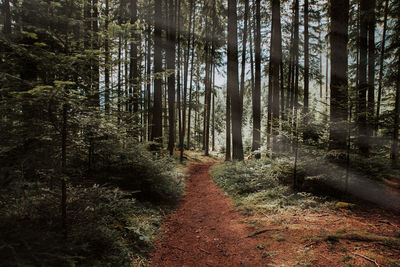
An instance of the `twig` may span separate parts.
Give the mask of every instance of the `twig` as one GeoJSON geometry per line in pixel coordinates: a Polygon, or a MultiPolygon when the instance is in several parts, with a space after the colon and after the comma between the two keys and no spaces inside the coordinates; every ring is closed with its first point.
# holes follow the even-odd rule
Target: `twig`
{"type": "Polygon", "coordinates": [[[370,258],[360,254],[356,253],[353,252],[354,255],[361,257],[373,263],[378,267],[380,267],[380,265],[376,262],[377,261],[370,258]]]}
{"type": "Polygon", "coordinates": [[[171,246],[169,247],[174,248],[180,250],[184,252],[188,252],[187,251],[179,247],[175,246],[171,246]]]}
{"type": "Polygon", "coordinates": [[[201,248],[199,248],[199,250],[207,254],[211,254],[211,253],[201,248]]]}
{"type": "Polygon", "coordinates": [[[259,231],[245,237],[247,238],[251,238],[253,237],[269,231],[279,231],[282,229],[266,229],[259,231]]]}

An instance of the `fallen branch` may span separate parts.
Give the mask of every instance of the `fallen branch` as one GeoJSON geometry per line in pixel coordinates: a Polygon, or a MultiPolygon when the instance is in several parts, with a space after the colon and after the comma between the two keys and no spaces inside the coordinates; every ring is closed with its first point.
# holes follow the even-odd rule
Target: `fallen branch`
{"type": "Polygon", "coordinates": [[[184,252],[188,252],[187,251],[179,247],[175,246],[171,246],[169,247],[174,248],[180,250],[184,252]]]}
{"type": "Polygon", "coordinates": [[[354,255],[364,258],[364,259],[369,261],[373,263],[378,267],[380,267],[380,265],[375,261],[377,260],[374,260],[368,257],[357,253],[353,253],[354,255]]]}
{"type": "Polygon", "coordinates": [[[269,231],[279,231],[282,229],[266,229],[259,231],[245,237],[247,238],[251,238],[253,237],[269,231]]]}
{"type": "Polygon", "coordinates": [[[207,254],[211,254],[211,253],[201,248],[199,248],[199,250],[207,254]]]}

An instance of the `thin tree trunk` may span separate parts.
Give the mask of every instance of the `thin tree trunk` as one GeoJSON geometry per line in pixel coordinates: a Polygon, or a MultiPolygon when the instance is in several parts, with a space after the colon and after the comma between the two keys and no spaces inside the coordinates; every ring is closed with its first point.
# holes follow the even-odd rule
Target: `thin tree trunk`
{"type": "Polygon", "coordinates": [[[185,51],[184,74],[184,87],[183,98],[182,119],[182,124],[183,122],[181,134],[180,151],[180,160],[182,163],[183,159],[184,147],[184,142],[186,126],[186,119],[187,97],[188,74],[189,62],[189,55],[191,43],[191,38],[190,40],[191,35],[192,19],[193,8],[194,2],[190,1],[189,22],[188,30],[188,34],[187,47],[185,51]]]}
{"type": "Polygon", "coordinates": [[[249,1],[244,1],[245,3],[245,10],[243,19],[244,21],[243,35],[242,44],[242,49],[241,66],[240,87],[240,98],[241,104],[240,106],[241,108],[240,113],[241,111],[241,116],[243,116],[243,103],[245,87],[245,77],[246,59],[247,41],[248,27],[249,1]]]}
{"type": "Polygon", "coordinates": [[[212,78],[212,151],[215,151],[215,65],[213,65],[212,78]]]}
{"type": "Polygon", "coordinates": [[[368,155],[369,149],[369,145],[367,139],[367,110],[366,101],[368,85],[367,80],[367,67],[368,45],[368,40],[367,36],[368,32],[368,17],[367,13],[369,9],[369,0],[360,0],[360,13],[361,17],[360,30],[360,53],[359,76],[358,101],[357,119],[358,129],[358,146],[360,150],[364,155],[368,155]]]}
{"type": "MultiPolygon", "coordinates": [[[[62,148],[61,155],[61,163],[62,171],[64,172],[66,171],[67,153],[67,141],[68,107],[68,103],[66,98],[64,101],[62,112],[62,129],[61,144],[62,148]]],[[[68,231],[67,226],[67,199],[66,182],[66,178],[62,176],[61,183],[61,212],[62,226],[64,233],[64,238],[68,237],[67,236],[68,231]]],[[[65,97],[67,97],[68,92],[65,92],[65,97]]]]}
{"type": "Polygon", "coordinates": [[[368,126],[367,133],[369,140],[373,134],[374,130],[375,118],[374,120],[375,100],[375,22],[376,24],[375,16],[375,12],[376,0],[369,0],[368,25],[368,89],[367,118],[368,126]]]}
{"type": "Polygon", "coordinates": [[[104,98],[105,104],[105,113],[108,114],[110,113],[110,63],[109,34],[108,30],[109,24],[109,0],[106,0],[105,3],[105,45],[104,43],[105,51],[105,100],[104,98]]]}
{"type": "Polygon", "coordinates": [[[271,119],[273,132],[272,133],[273,139],[273,143],[272,150],[277,151],[277,139],[279,124],[279,113],[280,109],[279,106],[280,102],[279,100],[280,82],[279,78],[281,58],[282,57],[281,44],[281,33],[280,10],[280,0],[272,0],[272,21],[271,50],[271,66],[272,104],[272,115],[271,119]]]}
{"type": "Polygon", "coordinates": [[[191,129],[191,120],[192,100],[192,96],[193,82],[194,62],[194,55],[195,45],[194,40],[195,42],[195,37],[194,33],[196,24],[196,6],[197,5],[193,4],[193,13],[194,11],[193,20],[193,27],[191,36],[191,40],[192,44],[191,43],[192,48],[191,53],[191,68],[190,83],[189,88],[190,86],[189,92],[189,96],[188,119],[188,123],[187,142],[187,148],[190,149],[191,147],[190,139],[191,129]]]}
{"type": "Polygon", "coordinates": [[[398,63],[397,76],[397,80],[395,100],[394,118],[393,131],[393,137],[391,149],[391,153],[392,165],[397,168],[398,148],[399,128],[400,107],[400,52],[398,52],[398,60],[397,65],[398,63]]]}
{"type": "Polygon", "coordinates": [[[121,104],[122,100],[121,89],[122,89],[121,84],[121,78],[122,80],[121,73],[121,66],[122,44],[122,40],[121,35],[119,35],[118,40],[118,73],[117,94],[117,102],[118,120],[118,125],[120,125],[121,121],[121,104]]]}
{"type": "Polygon", "coordinates": [[[329,54],[328,49],[327,47],[326,54],[326,62],[325,85],[325,107],[326,111],[325,114],[325,118],[324,116],[326,123],[328,120],[328,108],[329,86],[329,54]]]}
{"type": "MultiPolygon", "coordinates": [[[[259,151],[260,147],[261,139],[261,24],[260,5],[260,0],[253,0],[253,4],[255,4],[255,10],[256,8],[255,17],[255,36],[254,40],[255,58],[255,82],[254,91],[252,92],[253,130],[253,136],[252,151],[259,151]]],[[[255,157],[260,159],[260,153],[256,153],[255,157]]]]}
{"type": "Polygon", "coordinates": [[[294,129],[295,130],[297,135],[297,111],[298,107],[299,87],[299,23],[299,0],[295,0],[294,13],[295,11],[294,30],[294,82],[293,93],[294,97],[293,104],[294,109],[293,114],[293,121],[294,129]]]}
{"type": "MultiPolygon", "coordinates": [[[[100,107],[100,92],[99,87],[100,83],[99,78],[100,80],[99,69],[99,58],[96,54],[94,57],[94,62],[92,68],[93,74],[93,78],[92,82],[93,86],[93,106],[96,107],[100,107]]],[[[99,30],[98,21],[99,17],[98,6],[98,0],[93,0],[92,5],[93,10],[92,14],[92,18],[93,40],[93,50],[97,51],[100,49],[99,42],[99,30]]]]}
{"type": "Polygon", "coordinates": [[[308,0],[304,0],[304,101],[303,112],[306,124],[307,124],[307,117],[309,109],[309,20],[308,16],[309,12],[309,2],[308,0]]]}
{"type": "Polygon", "coordinates": [[[151,139],[151,28],[150,24],[148,24],[147,45],[147,68],[146,72],[147,76],[146,82],[147,82],[147,133],[147,140],[150,141],[151,139]]]}
{"type": "Polygon", "coordinates": [[[11,35],[12,29],[11,24],[12,26],[12,20],[10,6],[10,1],[8,0],[4,0],[3,4],[4,20],[3,33],[6,37],[7,36],[11,35]]]}
{"type": "Polygon", "coordinates": [[[176,41],[175,6],[174,0],[169,0],[169,9],[168,30],[167,41],[166,54],[167,68],[169,72],[168,79],[168,107],[169,129],[169,137],[168,148],[170,155],[173,155],[175,144],[175,61],[176,51],[175,47],[176,41]]]}
{"type": "Polygon", "coordinates": [[[382,94],[383,74],[383,69],[385,50],[385,42],[386,36],[387,26],[388,8],[389,0],[385,0],[384,17],[384,21],[382,37],[381,45],[380,58],[379,66],[380,66],[379,72],[378,85],[378,90],[377,109],[376,116],[375,129],[376,133],[377,133],[379,129],[380,111],[380,106],[382,94]]]}
{"type": "Polygon", "coordinates": [[[154,15],[154,22],[155,26],[154,33],[154,90],[153,120],[152,131],[152,140],[157,141],[162,144],[162,76],[162,46],[163,44],[161,34],[162,36],[162,23],[163,25],[162,16],[162,0],[155,0],[154,5],[155,12],[154,15]]]}
{"type": "MultiPolygon", "coordinates": [[[[323,77],[322,70],[322,46],[319,55],[319,76],[320,94],[320,99],[322,99],[322,94],[323,88],[322,81],[323,77]]],[[[321,42],[321,24],[319,20],[318,24],[318,28],[320,29],[318,33],[318,42],[321,42]]]]}
{"type": "Polygon", "coordinates": [[[129,83],[130,91],[130,100],[131,112],[137,113],[139,109],[139,87],[140,89],[139,83],[138,60],[138,47],[137,43],[140,39],[140,37],[137,33],[136,21],[137,23],[137,0],[130,0],[130,11],[131,37],[132,39],[130,45],[130,79],[129,83]]]}

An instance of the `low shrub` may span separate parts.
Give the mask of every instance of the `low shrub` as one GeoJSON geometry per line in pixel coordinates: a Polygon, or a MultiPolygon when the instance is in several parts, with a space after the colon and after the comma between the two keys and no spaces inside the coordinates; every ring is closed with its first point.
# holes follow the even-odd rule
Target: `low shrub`
{"type": "Polygon", "coordinates": [[[127,194],[116,188],[95,185],[90,187],[77,186],[68,188],[67,218],[68,234],[65,240],[60,222],[59,207],[60,191],[46,187],[46,185],[37,183],[23,183],[13,186],[13,190],[8,189],[8,197],[5,197],[5,191],[1,192],[0,209],[0,231],[2,235],[0,247],[1,266],[97,266],[101,265],[114,266],[130,266],[135,258],[146,258],[147,251],[152,245],[153,237],[158,230],[161,222],[161,208],[148,204],[143,204],[134,200],[127,194]]]}
{"type": "MultiPolygon", "coordinates": [[[[277,158],[275,159],[250,160],[243,162],[227,162],[215,165],[211,170],[211,174],[216,184],[224,189],[227,193],[233,197],[237,205],[247,211],[254,211],[258,210],[269,211],[275,211],[282,209],[301,208],[301,209],[318,207],[325,202],[324,198],[315,196],[310,193],[294,191],[289,184],[293,176],[293,170],[287,159],[283,158],[277,158]]],[[[300,170],[299,175],[303,176],[304,172],[300,170]]]]}

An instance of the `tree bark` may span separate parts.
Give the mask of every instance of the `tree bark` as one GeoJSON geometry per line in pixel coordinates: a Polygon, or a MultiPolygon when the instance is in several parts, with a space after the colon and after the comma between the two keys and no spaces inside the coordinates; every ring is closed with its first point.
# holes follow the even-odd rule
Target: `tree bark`
{"type": "Polygon", "coordinates": [[[359,76],[358,99],[357,121],[358,127],[358,146],[361,152],[365,155],[368,155],[369,147],[367,139],[367,112],[366,101],[368,85],[367,80],[367,67],[368,45],[368,40],[367,36],[368,32],[368,14],[369,8],[368,4],[369,0],[360,0],[360,14],[361,18],[359,44],[360,42],[360,53],[359,76]]]}
{"type": "Polygon", "coordinates": [[[398,52],[397,73],[396,89],[395,102],[394,117],[393,132],[393,136],[391,150],[391,155],[392,163],[393,167],[397,167],[398,151],[399,126],[400,114],[400,52],[398,52]]]}
{"type": "Polygon", "coordinates": [[[6,37],[7,36],[11,35],[12,30],[11,26],[12,24],[12,20],[10,8],[10,1],[8,0],[4,0],[3,4],[4,20],[3,33],[6,37]]]}
{"type": "Polygon", "coordinates": [[[240,113],[241,111],[241,116],[243,116],[243,102],[245,87],[245,78],[246,58],[247,41],[248,27],[248,21],[249,5],[249,1],[244,1],[245,3],[245,8],[243,20],[244,22],[243,34],[242,45],[241,68],[240,85],[240,94],[241,108],[240,113]]]}
{"type": "Polygon", "coordinates": [[[238,72],[238,49],[237,26],[237,0],[228,0],[228,48],[227,55],[228,53],[227,86],[231,89],[232,103],[231,107],[232,117],[232,128],[233,150],[233,160],[244,160],[243,152],[242,135],[241,128],[240,101],[239,85],[238,72]]]}
{"type": "Polygon", "coordinates": [[[129,84],[130,90],[130,100],[131,112],[137,113],[139,109],[139,92],[140,90],[139,84],[138,59],[138,47],[137,43],[140,39],[139,35],[136,33],[137,29],[136,25],[137,19],[137,0],[130,0],[130,13],[131,35],[132,39],[130,45],[130,79],[129,84]]]}
{"type": "Polygon", "coordinates": [[[162,27],[163,23],[162,16],[162,0],[155,0],[154,5],[154,26],[155,24],[154,33],[154,90],[154,95],[153,116],[152,137],[152,141],[156,141],[162,144],[162,70],[162,48],[163,44],[162,39],[162,27]]]}
{"type": "Polygon", "coordinates": [[[187,91],[188,81],[189,59],[189,55],[191,43],[191,37],[192,17],[194,1],[190,1],[189,21],[188,30],[188,35],[187,46],[185,51],[184,74],[184,85],[183,98],[182,119],[182,130],[180,134],[181,134],[180,150],[180,159],[181,163],[183,161],[184,145],[184,141],[186,129],[186,120],[187,98],[187,91]]]}
{"type": "Polygon", "coordinates": [[[379,72],[378,83],[378,90],[377,109],[376,116],[375,129],[376,133],[377,133],[379,129],[380,111],[380,106],[382,94],[383,74],[383,67],[385,51],[385,43],[387,27],[388,9],[389,0],[385,0],[384,17],[384,21],[382,37],[381,45],[380,58],[379,66],[380,66],[379,72]]]}
{"type": "Polygon", "coordinates": [[[306,125],[307,123],[307,116],[309,109],[309,15],[308,17],[309,11],[309,2],[308,0],[304,0],[304,100],[303,113],[305,117],[304,116],[306,125]]]}
{"type": "Polygon", "coordinates": [[[173,155],[175,144],[175,59],[176,51],[175,47],[176,41],[175,6],[174,0],[169,0],[169,8],[168,31],[167,40],[166,55],[166,59],[168,74],[168,107],[169,129],[169,135],[168,148],[170,155],[173,155]]]}
{"type": "Polygon", "coordinates": [[[109,26],[109,0],[106,0],[105,3],[105,42],[104,46],[105,52],[105,94],[105,113],[108,115],[110,112],[110,63],[109,34],[108,30],[109,26]]]}
{"type": "MultiPolygon", "coordinates": [[[[99,73],[100,71],[99,60],[99,56],[95,54],[94,58],[93,67],[92,65],[93,77],[92,83],[93,85],[93,93],[92,97],[93,103],[92,103],[94,107],[100,107],[100,93],[99,89],[100,81],[100,77],[99,73]]],[[[93,42],[92,48],[96,53],[98,52],[100,48],[99,39],[99,28],[98,21],[99,17],[98,6],[98,0],[93,0],[92,5],[92,20],[93,38],[92,42],[93,42]]]]}
{"type": "Polygon", "coordinates": [[[190,139],[191,137],[191,121],[192,101],[193,80],[194,72],[194,61],[195,41],[195,37],[194,33],[196,25],[196,6],[197,5],[193,4],[193,14],[194,12],[193,19],[193,27],[191,37],[191,47],[192,45],[191,52],[191,64],[190,62],[191,67],[190,69],[191,73],[190,78],[189,93],[189,97],[188,118],[188,123],[187,142],[187,148],[190,149],[191,147],[190,139]]]}
{"type": "Polygon", "coordinates": [[[347,106],[348,97],[347,80],[347,52],[348,30],[349,4],[349,0],[335,0],[331,2],[330,16],[331,18],[331,34],[330,38],[331,52],[331,88],[330,119],[331,123],[330,132],[330,149],[346,149],[346,123],[348,115],[347,106]]]}
{"type": "MultiPolygon", "coordinates": [[[[253,134],[252,151],[259,151],[260,147],[261,139],[261,24],[260,5],[260,0],[253,0],[253,4],[255,4],[255,10],[256,8],[255,17],[255,36],[254,40],[255,60],[255,80],[254,91],[252,92],[253,130],[253,134]]],[[[255,157],[260,159],[260,153],[256,153],[255,157]]]]}
{"type": "Polygon", "coordinates": [[[368,124],[367,135],[369,140],[373,134],[374,130],[375,118],[374,120],[375,100],[375,22],[376,24],[375,16],[375,12],[376,0],[369,0],[368,23],[368,87],[367,120],[368,124]]]}
{"type": "Polygon", "coordinates": [[[272,0],[272,23],[271,46],[271,57],[270,55],[271,63],[271,71],[272,99],[271,97],[272,102],[271,104],[272,110],[271,125],[273,130],[272,135],[273,141],[272,150],[275,151],[277,150],[277,145],[276,138],[278,134],[277,130],[279,126],[279,114],[280,110],[279,105],[280,104],[279,100],[280,82],[279,78],[281,57],[282,52],[281,49],[281,33],[280,10],[280,0],[272,0]]]}

